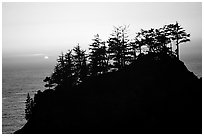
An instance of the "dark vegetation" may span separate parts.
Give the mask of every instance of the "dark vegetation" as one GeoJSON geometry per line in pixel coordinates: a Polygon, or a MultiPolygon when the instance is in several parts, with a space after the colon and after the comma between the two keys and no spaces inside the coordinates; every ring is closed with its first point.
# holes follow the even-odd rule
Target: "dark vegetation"
{"type": "Polygon", "coordinates": [[[142,30],[137,33],[134,40],[129,40],[127,32],[128,26],[115,27],[113,32],[110,37],[106,42],[101,40],[98,34],[94,37],[93,42],[90,46],[89,55],[77,45],[73,50],[68,50],[68,52],[59,56],[57,63],[51,76],[45,78],[46,85],[47,89],[41,93],[40,89],[34,97],[34,101],[28,96],[26,103],[26,118],[28,121],[22,129],[15,132],[18,133],[111,133],[202,133],[202,86],[201,79],[199,79],[185,67],[184,63],[179,60],[179,45],[184,42],[190,41],[190,34],[187,34],[183,28],[177,24],[166,25],[162,28],[146,30],[142,30]],[[175,44],[177,50],[172,50],[175,44]]]}

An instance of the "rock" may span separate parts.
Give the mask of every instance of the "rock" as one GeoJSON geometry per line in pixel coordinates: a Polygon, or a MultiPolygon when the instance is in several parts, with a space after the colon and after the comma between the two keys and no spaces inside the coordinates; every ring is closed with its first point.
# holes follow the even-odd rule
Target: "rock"
{"type": "Polygon", "coordinates": [[[123,133],[128,134],[132,133],[137,134],[149,134],[164,133],[168,134],[179,133],[185,134],[198,133],[202,133],[202,82],[191,72],[187,69],[183,62],[174,58],[160,56],[156,56],[149,54],[138,58],[138,60],[121,70],[97,76],[98,77],[90,77],[83,83],[73,88],[59,87],[54,90],[46,91],[41,94],[41,98],[35,107],[35,110],[30,120],[25,125],[23,128],[14,133],[45,133],[49,134],[54,133],[72,133],[76,134],[85,133],[91,134],[95,133],[100,134],[110,133],[119,134],[123,133]]]}

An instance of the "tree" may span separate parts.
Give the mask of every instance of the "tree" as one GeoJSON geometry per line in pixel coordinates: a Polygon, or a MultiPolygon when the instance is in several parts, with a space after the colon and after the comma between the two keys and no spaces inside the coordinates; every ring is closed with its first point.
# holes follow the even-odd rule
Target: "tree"
{"type": "Polygon", "coordinates": [[[105,73],[108,72],[109,69],[108,64],[109,60],[107,52],[107,48],[105,44],[107,43],[103,41],[102,43],[101,41],[101,45],[98,51],[99,61],[100,59],[99,63],[100,61],[99,65],[101,69],[100,68],[101,73],[105,73]]]}
{"type": "Polygon", "coordinates": [[[168,42],[170,46],[169,46],[171,53],[172,54],[173,54],[173,50],[172,41],[172,35],[171,33],[172,29],[171,31],[172,28],[168,26],[170,25],[164,25],[164,27],[159,29],[163,29],[162,30],[168,40],[168,42]]]}
{"type": "Polygon", "coordinates": [[[148,52],[155,52],[157,50],[156,47],[157,49],[156,42],[155,36],[156,37],[155,29],[151,28],[150,30],[145,30],[141,29],[141,33],[143,38],[143,44],[147,46],[148,48],[148,52]]]}
{"type": "Polygon", "coordinates": [[[28,120],[31,118],[33,111],[34,104],[33,100],[30,96],[28,92],[26,101],[25,104],[26,102],[25,115],[25,119],[28,120]]]}
{"type": "Polygon", "coordinates": [[[71,86],[73,86],[74,85],[76,80],[76,76],[74,74],[74,59],[72,54],[72,50],[68,50],[68,51],[69,52],[65,53],[64,60],[65,64],[64,69],[64,75],[63,79],[64,77],[64,82],[66,82],[66,85],[71,86]]]}
{"type": "Polygon", "coordinates": [[[59,85],[62,83],[62,79],[63,77],[62,76],[63,72],[62,74],[62,69],[59,63],[58,62],[55,66],[54,70],[51,76],[52,81],[55,85],[59,85]]]}
{"type": "Polygon", "coordinates": [[[101,41],[103,40],[100,39],[98,34],[97,33],[94,37],[93,42],[90,46],[89,51],[90,49],[90,56],[89,54],[90,64],[90,74],[92,75],[96,75],[104,73],[108,71],[108,59],[107,52],[105,44],[106,43],[101,41]]]}
{"type": "Polygon", "coordinates": [[[110,38],[108,40],[108,52],[110,56],[110,60],[111,58],[113,61],[113,66],[119,69],[123,68],[130,60],[131,56],[130,50],[129,41],[127,33],[127,26],[121,26],[117,27],[114,27],[113,33],[112,33],[110,38]]]}
{"type": "Polygon", "coordinates": [[[87,74],[88,69],[86,63],[86,57],[85,50],[82,50],[79,45],[75,47],[74,47],[73,51],[74,51],[75,54],[73,56],[72,51],[72,50],[68,50],[65,54],[63,53],[59,56],[57,60],[57,64],[55,66],[54,71],[50,77],[46,77],[43,81],[48,83],[44,86],[47,87],[49,87],[50,90],[50,87],[61,85],[66,86],[73,86],[77,84],[83,80],[87,74]]]}
{"type": "Polygon", "coordinates": [[[176,50],[175,50],[178,60],[179,58],[179,45],[182,43],[190,41],[190,34],[186,33],[184,29],[178,24],[178,22],[175,23],[177,24],[170,24],[166,26],[171,32],[171,39],[174,41],[176,41],[176,50]]]}
{"type": "Polygon", "coordinates": [[[71,50],[64,54],[62,53],[57,60],[57,63],[54,69],[54,71],[50,77],[46,77],[43,81],[46,82],[45,87],[48,87],[49,89],[54,86],[59,85],[66,83],[70,86],[76,85],[84,80],[88,74],[93,75],[97,75],[102,74],[108,72],[110,67],[120,69],[131,63],[131,61],[137,58],[138,54],[145,53],[160,53],[164,55],[172,55],[176,54],[179,59],[179,44],[190,41],[190,34],[187,34],[183,28],[176,22],[176,24],[170,24],[158,29],[153,29],[145,30],[141,29],[141,31],[137,33],[132,43],[128,38],[128,26],[124,26],[114,27],[113,31],[109,39],[105,42],[100,39],[98,33],[94,37],[93,42],[90,46],[89,51],[90,51],[89,58],[89,63],[87,66],[87,58],[86,51],[81,49],[79,44],[71,50]],[[172,46],[172,43],[176,43],[176,49],[174,53],[172,46]]]}
{"type": "MultiPolygon", "coordinates": [[[[41,103],[40,102],[40,101],[42,97],[42,93],[41,90],[38,90],[37,93],[34,94],[34,102],[35,106],[36,106],[41,103]]],[[[35,108],[36,108],[36,107],[35,107],[35,108]]]]}
{"type": "Polygon", "coordinates": [[[57,62],[57,64],[55,66],[54,71],[51,76],[51,80],[53,84],[60,85],[62,84],[64,78],[65,72],[65,67],[64,54],[63,53],[58,57],[57,62]]]}
{"type": "Polygon", "coordinates": [[[136,59],[138,55],[137,54],[138,50],[140,55],[142,52],[142,47],[144,44],[144,37],[143,37],[141,32],[137,32],[139,33],[136,33],[136,35],[132,42],[130,43],[130,47],[131,46],[134,58],[134,61],[136,59]]]}
{"type": "Polygon", "coordinates": [[[154,45],[155,49],[155,52],[158,53],[163,53],[171,55],[172,53],[172,48],[171,46],[169,47],[168,48],[168,44],[171,43],[171,41],[169,37],[169,35],[165,30],[164,28],[158,28],[160,29],[155,29],[155,47],[154,45]]]}
{"type": "Polygon", "coordinates": [[[80,46],[79,47],[79,43],[73,50],[75,54],[73,55],[74,61],[74,73],[77,79],[76,84],[80,83],[87,75],[87,71],[86,58],[86,53],[85,55],[86,50],[82,50],[80,46]]]}
{"type": "Polygon", "coordinates": [[[52,77],[48,78],[45,80],[43,80],[48,82],[49,83],[45,86],[59,85],[63,85],[62,84],[67,86],[71,86],[74,85],[75,80],[74,76],[73,72],[74,74],[74,65],[73,58],[72,53],[71,55],[72,50],[68,50],[68,52],[64,54],[63,53],[59,56],[57,60],[57,64],[55,66],[54,71],[51,76],[52,77]]]}
{"type": "Polygon", "coordinates": [[[84,56],[83,58],[81,67],[79,77],[82,82],[84,81],[88,74],[89,68],[88,70],[87,59],[86,58],[88,57],[84,56]]]}
{"type": "Polygon", "coordinates": [[[172,42],[171,41],[169,37],[169,35],[166,31],[166,29],[162,28],[156,29],[150,28],[152,29],[146,30],[141,29],[141,32],[137,33],[135,40],[132,44],[133,47],[134,45],[134,48],[139,48],[141,54],[141,48],[142,46],[146,46],[148,48],[148,52],[153,53],[160,53],[171,54],[171,47],[168,47],[168,44],[172,42]]]}
{"type": "Polygon", "coordinates": [[[49,89],[55,85],[53,83],[51,77],[49,77],[47,76],[43,81],[47,83],[43,86],[50,88],[49,89]]]}

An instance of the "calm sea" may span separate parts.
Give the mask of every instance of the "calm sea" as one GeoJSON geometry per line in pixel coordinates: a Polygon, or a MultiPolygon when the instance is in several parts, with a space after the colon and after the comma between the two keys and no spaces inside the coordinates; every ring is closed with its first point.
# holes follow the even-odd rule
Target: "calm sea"
{"type": "Polygon", "coordinates": [[[2,133],[4,134],[8,133],[12,133],[19,129],[20,128],[26,123],[24,111],[25,111],[25,101],[27,97],[27,93],[31,94],[32,99],[34,94],[38,89],[42,90],[45,89],[43,81],[42,81],[45,77],[50,75],[52,70],[48,67],[37,67],[33,68],[29,67],[30,68],[14,67],[4,67],[3,65],[2,70],[2,133]]]}
{"type": "MultiPolygon", "coordinates": [[[[28,68],[5,67],[3,65],[2,70],[2,132],[3,134],[8,133],[12,133],[14,132],[20,128],[26,123],[24,111],[25,109],[25,102],[27,95],[29,92],[32,98],[34,94],[38,89],[44,90],[44,86],[43,88],[44,83],[42,81],[45,77],[50,75],[52,71],[54,66],[52,68],[51,66],[47,67],[32,67],[28,68]]],[[[188,68],[190,71],[194,72],[197,76],[201,77],[202,75],[202,63],[201,59],[192,60],[184,59],[185,64],[188,68]]]]}

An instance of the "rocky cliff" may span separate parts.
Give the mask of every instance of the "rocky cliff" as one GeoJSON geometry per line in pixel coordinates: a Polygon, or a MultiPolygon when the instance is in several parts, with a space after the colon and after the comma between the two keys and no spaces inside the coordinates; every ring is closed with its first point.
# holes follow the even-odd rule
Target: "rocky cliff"
{"type": "Polygon", "coordinates": [[[34,108],[32,116],[22,129],[15,132],[16,133],[74,133],[78,134],[83,133],[99,134],[103,133],[128,133],[144,134],[153,133],[202,133],[202,86],[201,79],[199,79],[191,72],[187,69],[183,62],[180,61],[175,58],[161,56],[145,55],[140,57],[133,63],[121,70],[93,77],[87,77],[86,81],[77,86],[70,88],[60,86],[52,90],[46,90],[42,93],[38,93],[35,98],[36,104],[34,108]]]}

